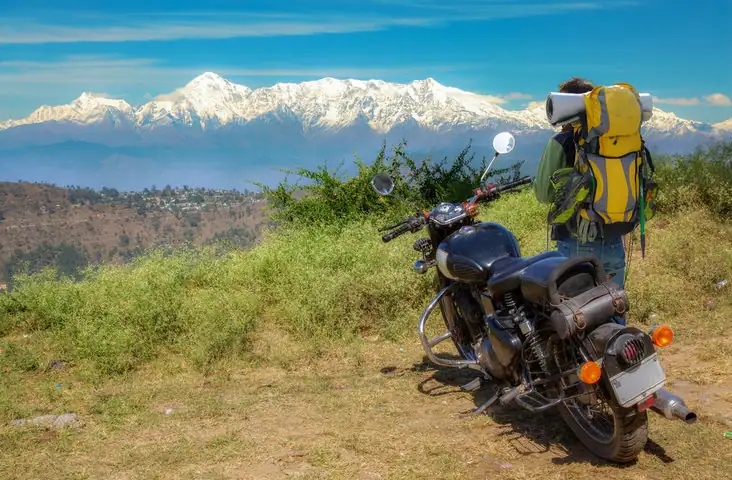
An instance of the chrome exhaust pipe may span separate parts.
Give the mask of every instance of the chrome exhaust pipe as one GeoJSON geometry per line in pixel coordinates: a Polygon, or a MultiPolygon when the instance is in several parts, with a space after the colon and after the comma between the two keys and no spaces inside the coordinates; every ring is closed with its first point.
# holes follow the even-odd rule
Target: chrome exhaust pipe
{"type": "Polygon", "coordinates": [[[671,420],[675,418],[681,419],[688,424],[694,423],[697,419],[697,415],[686,406],[684,400],[665,389],[659,389],[654,395],[654,401],[651,409],[671,420]]]}

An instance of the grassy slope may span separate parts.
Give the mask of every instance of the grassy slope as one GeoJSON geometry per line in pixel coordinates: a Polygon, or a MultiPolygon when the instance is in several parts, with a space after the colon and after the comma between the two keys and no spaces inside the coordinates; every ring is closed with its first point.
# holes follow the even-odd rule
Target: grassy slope
{"type": "MultiPolygon", "coordinates": [[[[415,275],[410,268],[417,254],[411,248],[411,234],[384,245],[373,223],[356,222],[343,229],[311,229],[273,236],[250,252],[218,257],[211,251],[194,251],[167,257],[159,253],[128,266],[106,266],[80,284],[58,283],[42,276],[24,280],[26,285],[11,295],[0,296],[0,423],[24,416],[76,411],[88,422],[80,432],[48,432],[0,427],[0,473],[9,478],[282,478],[288,471],[316,478],[473,478],[499,474],[508,478],[530,478],[539,470],[549,478],[575,478],[595,474],[616,478],[686,478],[689,470],[699,478],[721,478],[732,466],[732,442],[720,436],[726,428],[715,415],[732,410],[730,287],[716,291],[713,283],[732,276],[732,223],[721,223],[699,208],[655,220],[649,229],[648,254],[643,261],[635,251],[630,273],[631,323],[649,325],[648,315],[655,314],[676,329],[677,341],[663,354],[668,373],[703,417],[694,427],[651,417],[652,442],[638,464],[625,470],[595,462],[551,415],[533,419],[519,410],[505,410],[491,419],[458,417],[478,400],[464,393],[433,397],[414,389],[423,380],[452,384],[456,378],[425,364],[413,328],[430,295],[430,278],[415,275]],[[57,358],[69,363],[59,371],[45,366],[57,358]],[[160,413],[167,406],[176,410],[170,417],[160,413]]],[[[482,211],[482,218],[501,222],[518,234],[525,255],[545,249],[544,211],[527,192],[505,198],[482,211]]]]}

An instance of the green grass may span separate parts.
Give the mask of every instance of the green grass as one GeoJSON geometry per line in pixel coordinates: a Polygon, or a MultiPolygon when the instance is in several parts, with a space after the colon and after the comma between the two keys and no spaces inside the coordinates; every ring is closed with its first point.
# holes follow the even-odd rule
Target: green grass
{"type": "MultiPolygon", "coordinates": [[[[429,295],[432,276],[414,275],[411,265],[418,256],[410,247],[416,236],[407,234],[388,244],[382,243],[377,223],[368,219],[354,220],[343,226],[315,226],[272,234],[251,251],[233,251],[221,256],[213,247],[179,251],[171,255],[159,250],[125,265],[109,265],[85,271],[83,282],[57,281],[51,269],[33,276],[17,276],[14,292],[0,296],[0,330],[4,363],[14,370],[29,372],[44,369],[53,359],[72,363],[91,374],[121,373],[136,368],[166,352],[177,354],[199,367],[205,367],[227,356],[246,354],[254,331],[264,322],[276,324],[299,341],[311,343],[316,351],[372,334],[395,340],[409,331],[429,295]]],[[[538,228],[544,211],[527,192],[510,196],[485,209],[484,218],[501,222],[518,234],[525,254],[538,253],[545,242],[545,234],[538,228]]]]}
{"type": "MultiPolygon", "coordinates": [[[[222,256],[213,248],[179,251],[169,256],[160,250],[122,266],[109,265],[87,271],[83,282],[57,281],[52,271],[16,279],[16,290],[0,297],[0,334],[5,368],[26,373],[45,369],[51,360],[64,360],[90,375],[116,374],[134,369],[165,353],[177,354],[201,369],[231,356],[240,357],[248,354],[254,334],[263,324],[274,325],[315,353],[371,335],[396,340],[409,333],[430,295],[432,275],[417,276],[410,267],[419,255],[410,248],[416,236],[407,234],[385,245],[381,240],[377,222],[366,219],[331,228],[321,225],[272,233],[252,251],[232,251],[222,256]]],[[[673,315],[725,295],[712,287],[716,282],[730,277],[732,269],[732,227],[699,209],[666,217],[649,225],[648,256],[644,262],[634,257],[628,286],[633,303],[632,317],[643,322],[651,313],[673,315]]],[[[481,210],[481,219],[502,223],[517,235],[525,256],[546,250],[546,230],[540,226],[547,210],[528,191],[506,196],[481,210]]]]}

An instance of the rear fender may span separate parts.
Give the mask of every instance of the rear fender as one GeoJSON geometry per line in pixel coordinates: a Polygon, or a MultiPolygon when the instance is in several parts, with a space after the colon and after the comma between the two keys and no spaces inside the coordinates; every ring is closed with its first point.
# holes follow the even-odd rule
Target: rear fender
{"type": "Polygon", "coordinates": [[[594,330],[582,340],[582,344],[592,360],[598,361],[604,356],[608,342],[620,331],[624,329],[622,325],[612,322],[601,325],[594,330]]]}
{"type": "Polygon", "coordinates": [[[604,324],[589,334],[585,340],[588,351],[596,362],[600,363],[602,368],[602,386],[609,399],[618,406],[628,408],[648,398],[665,384],[665,374],[658,361],[657,352],[650,336],[646,333],[634,327],[627,327],[616,324],[604,324]]]}

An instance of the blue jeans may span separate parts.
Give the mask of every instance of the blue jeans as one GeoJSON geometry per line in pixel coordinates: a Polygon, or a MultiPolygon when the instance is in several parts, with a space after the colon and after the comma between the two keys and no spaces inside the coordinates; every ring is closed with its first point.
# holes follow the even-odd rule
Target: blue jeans
{"type": "MultiPolygon", "coordinates": [[[[583,244],[579,244],[576,238],[568,238],[557,240],[557,248],[560,253],[566,257],[585,256],[594,256],[600,259],[604,266],[605,274],[614,274],[612,280],[624,288],[625,272],[625,252],[622,237],[616,237],[602,240],[597,240],[583,244]]],[[[616,321],[622,325],[625,325],[625,313],[620,317],[615,317],[616,321]]]]}

